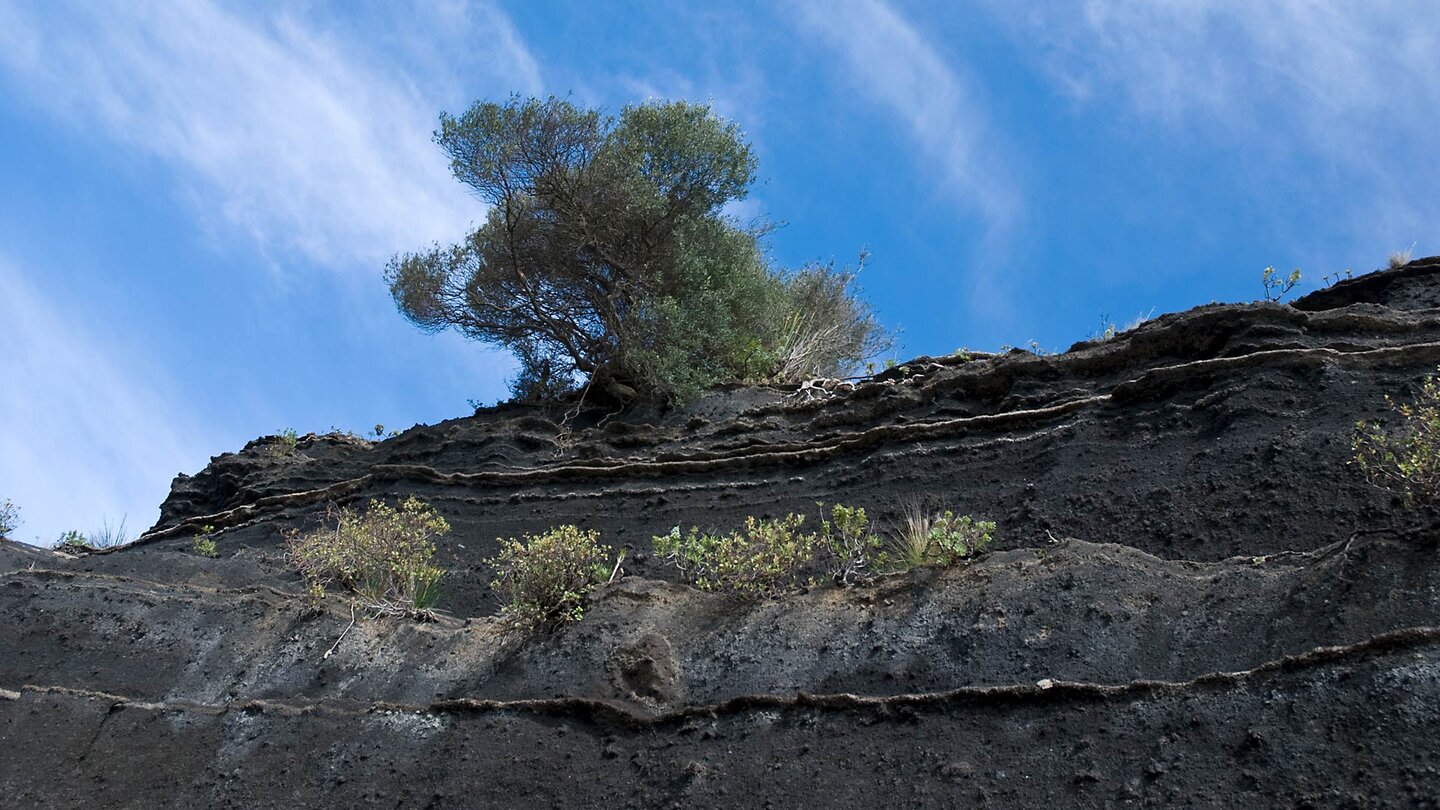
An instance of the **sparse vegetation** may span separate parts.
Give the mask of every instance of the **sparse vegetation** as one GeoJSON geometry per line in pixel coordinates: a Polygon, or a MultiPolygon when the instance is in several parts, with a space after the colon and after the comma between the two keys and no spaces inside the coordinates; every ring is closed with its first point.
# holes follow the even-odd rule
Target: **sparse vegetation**
{"type": "Polygon", "coordinates": [[[723,212],[726,205],[745,198],[755,177],[756,160],[740,129],[702,104],[654,102],[625,107],[614,117],[561,100],[513,97],[504,103],[478,102],[459,117],[442,114],[436,140],[449,156],[453,175],[491,206],[486,221],[456,245],[393,257],[384,274],[392,295],[404,315],[427,332],[455,328],[466,337],[512,349],[521,367],[511,387],[518,400],[553,401],[579,390],[621,400],[674,401],[689,398],[718,380],[840,377],[884,345],[883,332],[854,288],[855,271],[814,264],[791,274],[770,265],[761,243],[767,227],[741,227],[723,212]]]}
{"type": "Polygon", "coordinates": [[[1102,314],[1100,317],[1102,328],[1098,333],[1092,334],[1092,339],[1103,342],[1113,339],[1119,331],[1116,323],[1110,320],[1108,315],[1102,314]]]}
{"type": "Polygon", "coordinates": [[[818,534],[800,532],[805,519],[803,515],[789,514],[784,518],[763,520],[752,516],[746,519],[744,532],[707,533],[693,527],[688,534],[682,534],[678,525],[669,534],[653,538],[655,552],[678,568],[689,582],[704,590],[725,592],[752,598],[776,597],[796,586],[803,566],[814,558],[819,541],[818,534]]]}
{"type": "Polygon", "coordinates": [[[1399,418],[1400,424],[1390,429],[1377,422],[1357,422],[1352,437],[1353,461],[1372,484],[1403,493],[1406,504],[1412,507],[1432,503],[1440,496],[1440,372],[1424,379],[1417,394],[1411,401],[1400,401],[1387,395],[1386,403],[1399,418]]]}
{"type": "Polygon", "coordinates": [[[53,548],[73,553],[87,553],[126,544],[132,540],[128,535],[126,528],[126,520],[122,518],[118,524],[112,524],[106,519],[100,529],[86,533],[73,530],[63,532],[54,544],[53,548]]]}
{"type": "MultiPolygon", "coordinates": [[[[833,504],[829,517],[822,517],[819,543],[829,576],[838,584],[848,585],[869,577],[884,561],[884,540],[873,532],[873,528],[864,508],[833,504]]],[[[820,507],[823,515],[824,503],[820,507]]]]}
{"type": "Polygon", "coordinates": [[[1003,344],[998,348],[998,353],[1003,355],[1015,352],[1025,352],[1040,357],[1044,357],[1054,355],[1053,351],[1042,348],[1037,340],[1033,339],[1026,343],[1024,347],[1019,347],[1009,344],[1003,344]]]}
{"type": "Polygon", "coordinates": [[[19,509],[9,499],[0,501],[0,537],[5,537],[16,530],[21,524],[19,509]]]}
{"type": "Polygon", "coordinates": [[[199,555],[212,558],[218,557],[218,549],[214,539],[215,529],[210,525],[204,525],[192,539],[192,551],[199,555]]]}
{"type": "Polygon", "coordinates": [[[863,252],[857,267],[838,269],[832,264],[807,266],[786,280],[788,304],[777,347],[771,356],[760,347],[757,358],[763,361],[744,376],[793,383],[820,376],[833,376],[852,373],[865,358],[875,356],[893,347],[893,340],[878,324],[868,305],[855,295],[852,287],[867,258],[863,252]]]}
{"type": "Polygon", "coordinates": [[[950,512],[933,513],[911,506],[889,542],[877,534],[864,508],[834,504],[826,515],[824,503],[819,532],[801,532],[806,516],[792,513],[781,519],[747,518],[744,532],[703,532],[696,527],[684,534],[678,525],[665,535],[653,537],[654,553],[676,567],[687,581],[704,590],[726,592],[752,598],[773,598],[801,585],[804,572],[818,564],[835,583],[849,586],[881,574],[902,571],[922,565],[952,565],[983,553],[990,544],[997,524],[950,512]]]}
{"type": "Polygon", "coordinates": [[[305,576],[312,596],[320,599],[331,584],[350,590],[361,605],[377,615],[407,615],[419,618],[431,618],[445,571],[432,563],[436,539],[450,531],[449,523],[426,503],[412,496],[394,508],[374,499],[363,512],[347,508],[331,508],[326,522],[332,524],[304,534],[294,530],[287,535],[287,546],[293,564],[305,576]]]}
{"type": "Polygon", "coordinates": [[[951,565],[984,552],[991,543],[996,526],[994,522],[977,520],[968,515],[955,515],[952,511],[936,512],[930,511],[917,504],[907,506],[892,538],[888,558],[894,567],[901,570],[926,565],[951,565]]]}
{"type": "Polygon", "coordinates": [[[1332,286],[1342,280],[1351,280],[1354,276],[1352,268],[1347,268],[1342,272],[1337,272],[1324,275],[1322,279],[1325,283],[1327,287],[1332,286]]]}
{"type": "Polygon", "coordinates": [[[948,509],[935,519],[931,534],[932,546],[932,558],[936,564],[949,566],[963,559],[971,558],[987,550],[992,541],[996,523],[989,521],[977,520],[968,515],[955,515],[948,509]]]}
{"type": "Polygon", "coordinates": [[[277,432],[268,448],[271,456],[275,458],[284,458],[293,456],[297,453],[298,441],[297,431],[291,428],[286,428],[277,432]]]}
{"type": "Polygon", "coordinates": [[[1295,288],[1302,278],[1302,274],[1299,268],[1293,269],[1288,275],[1280,276],[1272,265],[1263,270],[1261,280],[1265,301],[1272,302],[1279,302],[1295,288]]]}
{"type": "Polygon", "coordinates": [[[88,533],[86,538],[90,546],[97,548],[109,548],[123,545],[131,541],[126,528],[126,518],[122,518],[118,524],[112,525],[108,519],[103,521],[100,529],[88,533]]]}
{"type": "Polygon", "coordinates": [[[582,530],[572,525],[563,525],[537,535],[526,535],[521,539],[502,540],[499,556],[487,561],[497,572],[491,586],[503,602],[502,617],[515,627],[525,632],[537,632],[582,619],[589,594],[617,570],[610,567],[611,550],[598,542],[598,532],[582,530]]]}
{"type": "Polygon", "coordinates": [[[1129,332],[1134,330],[1151,320],[1154,313],[1153,306],[1149,311],[1137,314],[1136,317],[1124,325],[1120,330],[1121,333],[1129,332]]]}
{"type": "Polygon", "coordinates": [[[1412,243],[1411,247],[1405,250],[1392,252],[1388,259],[1388,264],[1389,268],[1396,269],[1404,266],[1411,261],[1412,253],[1417,243],[1412,243]]]}
{"type": "Polygon", "coordinates": [[[1103,342],[1110,341],[1118,335],[1134,330],[1149,320],[1153,312],[1153,308],[1148,312],[1142,312],[1129,322],[1122,326],[1113,321],[1108,314],[1100,314],[1100,329],[1090,334],[1087,339],[1092,341],[1103,342]]]}

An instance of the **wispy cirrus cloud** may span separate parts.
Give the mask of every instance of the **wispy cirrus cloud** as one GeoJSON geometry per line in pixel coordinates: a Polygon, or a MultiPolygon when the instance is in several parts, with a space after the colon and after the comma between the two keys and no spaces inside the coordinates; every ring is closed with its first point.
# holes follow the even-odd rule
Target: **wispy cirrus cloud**
{"type": "Polygon", "coordinates": [[[841,59],[850,80],[867,97],[900,120],[921,150],[923,164],[937,168],[933,175],[958,203],[981,219],[992,240],[1009,230],[1021,212],[1022,193],[1009,165],[1004,145],[992,126],[977,86],[962,65],[948,59],[896,10],[882,0],[846,0],[842,2],[802,4],[795,11],[803,29],[817,37],[841,59]]]}
{"type": "Polygon", "coordinates": [[[1215,2],[1208,0],[1088,0],[1080,3],[1042,9],[993,2],[995,13],[1041,46],[1033,51],[1044,56],[1056,77],[1080,98],[1119,89],[1142,113],[1174,119],[1195,115],[1223,116],[1225,128],[1241,116],[1263,119],[1269,106],[1281,105],[1313,122],[1325,121],[1368,125],[1379,122],[1373,118],[1351,119],[1353,113],[1405,115],[1408,110],[1393,108],[1395,98],[1413,98],[1417,114],[1440,95],[1440,79],[1431,68],[1440,63],[1435,47],[1440,25],[1426,2],[1397,2],[1366,6],[1322,0],[1278,0],[1269,3],[1215,2]]]}
{"type": "Polygon", "coordinates": [[[121,336],[95,330],[81,313],[55,305],[25,278],[32,273],[0,255],[0,357],[6,357],[0,393],[0,449],[0,496],[19,504],[24,522],[15,538],[52,543],[63,530],[98,530],[103,518],[117,524],[124,518],[133,537],[154,523],[166,488],[175,473],[197,470],[207,458],[202,428],[184,412],[183,402],[168,374],[125,349],[121,336]]]}
{"type": "MultiPolygon", "coordinates": [[[[1082,105],[1121,103],[1141,126],[1158,126],[1187,137],[1288,160],[1304,155],[1315,170],[1346,172],[1352,191],[1336,204],[1353,208],[1350,217],[1357,241],[1423,238],[1440,225],[1440,206],[1427,191],[1440,181],[1440,165],[1434,158],[1433,110],[1440,106],[1440,18],[1425,0],[1362,4],[1323,0],[1282,0],[1260,3],[1226,0],[1089,0],[1083,3],[1036,6],[990,0],[990,9],[1055,85],[1082,105]]],[[[1282,170],[1294,174],[1293,163],[1282,170]]]]}
{"type": "MultiPolygon", "coordinates": [[[[426,95],[396,60],[374,59],[361,46],[315,30],[302,18],[286,13],[244,12],[205,0],[158,3],[0,3],[0,69],[16,93],[86,133],[160,161],[172,169],[209,227],[217,216],[273,254],[292,251],[326,266],[361,264],[371,273],[375,260],[431,240],[454,239],[476,216],[478,207],[449,176],[446,165],[428,137],[443,100],[426,95]]],[[[508,19],[491,5],[452,2],[417,11],[436,41],[415,43],[416,49],[483,34],[489,57],[483,65],[504,87],[539,92],[538,66],[508,19]]]]}
{"type": "MultiPolygon", "coordinates": [[[[370,7],[268,6],[189,0],[100,3],[0,0],[0,100],[40,114],[92,153],[142,167],[130,175],[139,195],[181,197],[197,231],[213,237],[217,253],[248,255],[258,247],[282,275],[325,272],[303,288],[339,294],[333,319],[315,328],[339,332],[367,319],[394,318],[374,290],[380,264],[394,252],[455,239],[484,209],[453,180],[430,136],[439,109],[469,102],[469,93],[541,92],[540,71],[516,29],[494,3],[379,4],[370,7]]],[[[23,538],[51,541],[60,530],[94,528],[102,516],[128,516],[131,530],[147,528],[175,473],[197,471],[211,453],[233,445],[279,409],[317,423],[344,409],[347,392],[282,390],[249,384],[226,429],[196,415],[209,393],[147,358],[176,357],[166,342],[184,345],[197,339],[163,324],[126,322],[137,315],[127,302],[70,282],[96,275],[119,279],[116,290],[159,296],[147,268],[110,253],[83,272],[34,254],[0,261],[0,357],[6,358],[0,393],[0,497],[12,498],[24,511],[23,538]],[[157,345],[137,345],[143,332],[157,345]]],[[[439,349],[478,379],[473,390],[489,390],[509,366],[492,353],[476,358],[452,339],[439,349]]],[[[234,302],[230,318],[256,298],[244,260],[228,264],[224,296],[198,295],[193,300],[234,302]]],[[[414,366],[391,345],[377,345],[373,367],[414,366]]],[[[151,233],[140,237],[185,242],[184,234],[151,233]]],[[[82,243],[89,235],[82,221],[73,234],[82,243]]]]}

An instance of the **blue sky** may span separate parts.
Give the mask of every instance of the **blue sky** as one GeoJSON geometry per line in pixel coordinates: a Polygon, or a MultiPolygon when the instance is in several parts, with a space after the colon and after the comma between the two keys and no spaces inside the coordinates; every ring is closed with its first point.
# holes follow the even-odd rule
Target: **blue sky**
{"type": "Polygon", "coordinates": [[[761,182],[738,213],[786,222],[770,245],[780,264],[872,254],[861,282],[884,322],[902,330],[899,356],[1029,343],[1059,350],[1114,321],[1211,302],[1256,299],[1263,266],[1302,267],[1309,290],[1328,272],[1379,268],[1393,250],[1438,253],[1440,162],[1433,110],[1440,109],[1440,17],[1432,3],[1185,0],[904,2],[373,2],[218,3],[210,0],[110,3],[0,0],[0,495],[22,508],[21,539],[40,542],[125,517],[133,533],[151,525],[172,477],[275,430],[399,428],[465,414],[468,400],[497,401],[514,367],[504,354],[450,336],[423,336],[396,314],[379,276],[391,254],[457,238],[485,212],[450,176],[431,135],[439,112],[514,93],[563,95],[609,109],[655,97],[706,100],[743,127],[759,154],[761,182]]]}

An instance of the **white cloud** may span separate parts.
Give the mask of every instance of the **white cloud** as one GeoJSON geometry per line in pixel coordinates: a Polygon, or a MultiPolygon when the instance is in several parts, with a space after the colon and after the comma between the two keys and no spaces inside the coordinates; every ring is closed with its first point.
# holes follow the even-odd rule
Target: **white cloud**
{"type": "MultiPolygon", "coordinates": [[[[429,139],[439,110],[470,101],[469,93],[541,92],[539,68],[508,18],[493,3],[452,2],[371,7],[372,19],[308,4],[263,7],[198,0],[107,3],[0,0],[0,93],[7,103],[22,102],[55,119],[98,154],[162,168],[179,195],[194,206],[197,230],[217,236],[217,252],[255,245],[288,274],[318,265],[338,274],[324,281],[356,292],[336,304],[343,327],[377,315],[371,303],[379,265],[394,252],[455,239],[484,211],[449,174],[444,157],[429,139]]],[[[287,411],[336,412],[347,403],[256,388],[223,430],[193,419],[200,396],[145,357],[155,356],[133,342],[124,320],[132,314],[117,305],[107,320],[86,319],[84,294],[47,300],[47,293],[87,274],[29,261],[23,267],[0,256],[0,421],[0,498],[12,498],[24,511],[20,538],[51,540],[64,529],[90,530],[126,515],[132,532],[150,527],[174,474],[200,470],[210,453],[239,443],[238,423],[269,416],[289,396],[287,411]]],[[[438,346],[477,378],[476,390],[489,391],[507,364],[493,353],[479,354],[452,338],[438,346]]],[[[146,274],[117,258],[100,272],[144,288],[146,274]]],[[[385,362],[414,364],[382,345],[385,362]]],[[[135,183],[151,183],[154,172],[138,171],[135,183]]],[[[247,291],[239,280],[233,298],[243,302],[247,291]]]]}
{"type": "Polygon", "coordinates": [[[900,118],[921,150],[922,165],[939,169],[926,174],[937,178],[954,199],[981,217],[993,240],[1008,230],[1020,213],[1021,193],[1014,176],[1008,170],[1002,142],[993,131],[974,84],[960,66],[948,61],[910,24],[882,0],[846,0],[842,2],[803,4],[797,8],[802,26],[820,38],[841,57],[850,78],[866,96],[900,118]]]}
{"type": "MultiPolygon", "coordinates": [[[[1409,243],[1411,233],[1422,239],[1440,225],[1440,210],[1429,191],[1440,178],[1434,151],[1433,110],[1440,106],[1440,17],[1429,0],[1358,4],[1336,0],[1164,0],[1089,0],[1085,3],[1032,5],[990,0],[991,11],[1012,30],[1018,48],[1035,57],[1058,87],[1084,105],[1119,101],[1140,127],[1151,123],[1183,137],[1193,136],[1277,163],[1303,156],[1318,173],[1340,168],[1352,182],[1340,205],[1351,209],[1350,222],[1357,237],[1409,243]]],[[[1282,182],[1299,182],[1293,163],[1284,165],[1282,182]]]]}
{"type": "Polygon", "coordinates": [[[23,523],[15,538],[51,542],[64,530],[89,531],[125,518],[132,536],[152,526],[175,473],[196,471],[207,461],[205,431],[191,421],[166,374],[125,349],[122,336],[88,329],[85,313],[64,310],[50,303],[17,266],[0,256],[0,357],[6,358],[0,384],[0,446],[0,499],[11,499],[21,508],[23,523]]]}
{"type": "MultiPolygon", "coordinates": [[[[211,227],[214,213],[274,255],[294,250],[324,265],[362,267],[367,274],[393,252],[458,237],[482,209],[450,177],[443,157],[428,138],[444,100],[426,96],[398,64],[311,30],[300,18],[283,14],[245,16],[205,0],[152,3],[25,4],[0,2],[0,65],[30,101],[69,121],[77,129],[152,156],[173,169],[211,227]]],[[[508,20],[491,6],[451,3],[425,12],[441,43],[463,36],[486,42],[487,67],[507,89],[539,90],[538,68],[508,20]]]]}
{"type": "Polygon", "coordinates": [[[1355,114],[1421,116],[1440,91],[1440,78],[1433,69],[1440,61],[1435,49],[1440,26],[1428,3],[1353,4],[1316,0],[1279,0],[1263,3],[1204,0],[1089,0],[1084,3],[1036,8],[994,2],[999,17],[1019,26],[1048,60],[1056,78],[1082,96],[1118,87],[1142,113],[1176,119],[1198,115],[1221,115],[1225,125],[1262,116],[1269,105],[1283,105],[1314,123],[1325,121],[1347,126],[1380,124],[1376,118],[1354,118],[1355,114]],[[1396,109],[1391,104],[1408,98],[1415,106],[1396,109]]]}

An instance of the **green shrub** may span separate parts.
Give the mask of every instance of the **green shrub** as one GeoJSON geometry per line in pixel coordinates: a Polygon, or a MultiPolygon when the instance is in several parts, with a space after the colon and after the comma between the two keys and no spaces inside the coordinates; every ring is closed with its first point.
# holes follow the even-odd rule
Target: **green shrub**
{"type": "Polygon", "coordinates": [[[828,518],[823,517],[824,504],[820,503],[822,514],[819,543],[828,573],[837,584],[848,585],[867,577],[885,563],[884,541],[872,531],[872,526],[863,508],[834,504],[828,518]]]}
{"type": "Polygon", "coordinates": [[[950,512],[932,513],[916,508],[908,509],[904,522],[889,544],[876,534],[864,508],[833,504],[825,515],[823,502],[820,532],[802,533],[805,516],[791,513],[782,519],[763,520],[749,516],[743,532],[712,533],[693,528],[685,535],[677,525],[669,534],[653,537],[654,553],[679,569],[686,581],[704,590],[726,592],[752,598],[773,598],[799,585],[805,568],[818,562],[835,583],[847,586],[885,572],[906,570],[921,565],[951,565],[984,552],[990,544],[997,524],[950,512]]]}
{"type": "Polygon", "coordinates": [[[218,556],[218,550],[214,538],[215,528],[210,525],[206,525],[192,538],[192,548],[193,552],[202,556],[214,558],[218,556]]]}
{"type": "Polygon", "coordinates": [[[1412,401],[1399,402],[1387,394],[1384,401],[1400,418],[1400,425],[1394,429],[1387,429],[1378,422],[1357,422],[1352,436],[1353,462],[1372,483],[1383,488],[1401,491],[1407,505],[1412,507],[1433,502],[1440,494],[1440,376],[1430,376],[1422,381],[1419,392],[1412,401]]]}
{"type": "Polygon", "coordinates": [[[813,558],[820,540],[817,534],[799,532],[804,520],[804,515],[790,514],[781,519],[762,520],[752,517],[747,518],[744,533],[710,534],[693,527],[688,535],[682,535],[678,525],[667,535],[654,537],[655,552],[677,567],[689,582],[704,590],[727,592],[751,598],[775,597],[797,585],[801,568],[813,558]]]}
{"type": "Polygon", "coordinates": [[[932,530],[932,542],[934,558],[939,565],[950,565],[962,559],[973,557],[987,550],[992,541],[996,524],[990,521],[976,520],[968,515],[957,516],[947,510],[938,517],[932,530]]]}
{"type": "Polygon", "coordinates": [[[961,560],[975,556],[986,550],[991,543],[996,526],[995,522],[976,520],[968,515],[957,516],[951,510],[935,513],[914,505],[906,508],[901,524],[892,540],[889,559],[896,568],[902,570],[924,565],[951,565],[961,560]]]}
{"type": "Polygon", "coordinates": [[[62,533],[59,538],[52,547],[59,550],[73,551],[86,551],[94,548],[80,531],[70,530],[62,533]]]}
{"type": "Polygon", "coordinates": [[[321,596],[332,583],[354,592],[361,603],[379,615],[409,615],[424,619],[430,616],[446,571],[432,564],[435,539],[450,531],[449,523],[424,502],[412,496],[393,508],[373,499],[363,513],[347,508],[332,509],[326,520],[335,524],[304,534],[292,530],[286,538],[292,562],[307,579],[312,595],[321,596]]]}
{"type": "Polygon", "coordinates": [[[269,447],[269,454],[275,458],[284,458],[296,455],[298,444],[298,435],[295,429],[287,428],[277,433],[269,447]]]}
{"type": "Polygon", "coordinates": [[[500,554],[487,561],[497,571],[491,586],[503,602],[502,617],[516,627],[528,632],[550,629],[567,622],[579,621],[583,616],[586,601],[592,590],[610,576],[610,549],[598,542],[599,532],[582,530],[572,525],[563,525],[538,535],[526,535],[521,539],[501,540],[500,554]]]}
{"type": "Polygon", "coordinates": [[[5,537],[17,529],[21,522],[19,516],[19,510],[10,500],[4,500],[0,502],[0,537],[5,537]]]}
{"type": "Polygon", "coordinates": [[[126,544],[132,540],[126,530],[126,520],[122,518],[118,524],[112,524],[106,519],[100,529],[86,533],[73,530],[63,532],[52,548],[73,553],[85,553],[126,544]]]}

